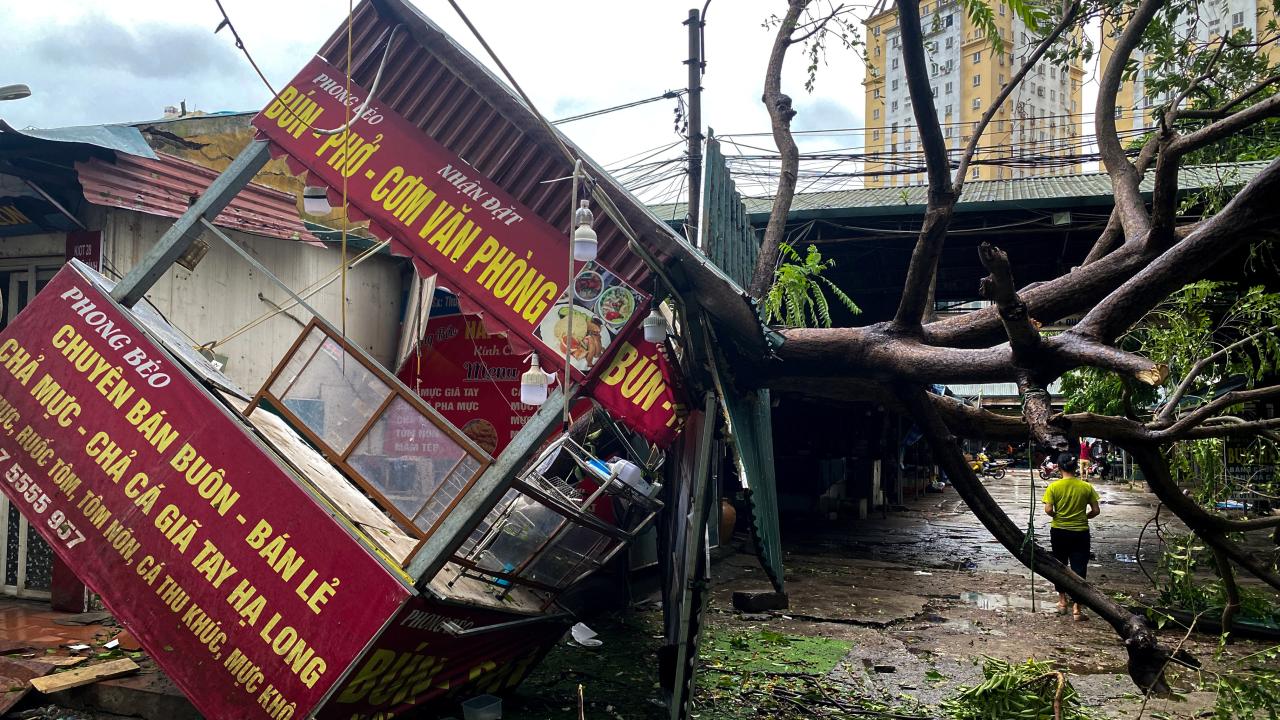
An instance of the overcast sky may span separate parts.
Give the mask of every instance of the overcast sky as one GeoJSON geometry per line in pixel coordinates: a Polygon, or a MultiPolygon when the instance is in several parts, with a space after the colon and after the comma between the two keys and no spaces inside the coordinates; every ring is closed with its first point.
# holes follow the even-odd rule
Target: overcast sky
{"type": "MultiPolygon", "coordinates": [[[[213,0],[0,0],[0,16],[6,20],[5,62],[0,67],[0,85],[21,82],[31,85],[32,98],[0,104],[0,116],[16,127],[48,127],[139,121],[161,117],[164,107],[185,100],[190,110],[260,110],[270,95],[226,32],[212,34],[221,17],[213,0]]],[[[657,95],[686,86],[687,37],[682,23],[693,4],[690,0],[653,0],[631,3],[578,0],[462,0],[461,5],[544,114],[554,119],[657,95]]],[[[761,24],[772,12],[785,10],[785,0],[712,0],[707,13],[704,122],[720,134],[768,131],[768,117],[759,99],[771,34],[761,24]]],[[[278,87],[292,77],[347,16],[347,0],[222,0],[229,16],[268,78],[278,87]]],[[[796,98],[798,129],[863,126],[862,63],[848,51],[833,54],[812,96],[803,90],[805,57],[795,52],[787,67],[786,89],[796,98]]],[[[677,140],[672,123],[675,100],[666,100],[561,127],[597,161],[609,163],[677,140]]],[[[412,0],[480,59],[485,55],[445,0],[412,0]]],[[[860,144],[860,135],[833,140],[809,139],[803,150],[860,144]]],[[[763,136],[750,141],[772,148],[772,142],[763,136]]]]}

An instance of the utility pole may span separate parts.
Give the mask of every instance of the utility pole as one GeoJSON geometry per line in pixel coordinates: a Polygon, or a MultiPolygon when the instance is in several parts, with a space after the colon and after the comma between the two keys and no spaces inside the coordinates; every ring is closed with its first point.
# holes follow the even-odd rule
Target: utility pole
{"type": "Polygon", "coordinates": [[[699,10],[690,8],[687,20],[683,24],[688,27],[689,59],[684,62],[688,67],[689,128],[688,133],[688,185],[689,189],[686,226],[689,240],[694,245],[698,244],[698,226],[700,219],[700,200],[703,160],[701,144],[703,137],[701,130],[701,78],[704,67],[702,52],[702,22],[699,10]]]}

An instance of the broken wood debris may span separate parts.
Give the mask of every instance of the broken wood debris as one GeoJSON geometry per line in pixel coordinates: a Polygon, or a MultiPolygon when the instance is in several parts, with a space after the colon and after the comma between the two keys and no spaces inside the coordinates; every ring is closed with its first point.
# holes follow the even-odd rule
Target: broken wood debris
{"type": "Polygon", "coordinates": [[[49,694],[94,683],[98,681],[124,676],[139,670],[139,666],[130,659],[120,659],[75,669],[49,676],[31,679],[31,685],[38,691],[49,694]]]}

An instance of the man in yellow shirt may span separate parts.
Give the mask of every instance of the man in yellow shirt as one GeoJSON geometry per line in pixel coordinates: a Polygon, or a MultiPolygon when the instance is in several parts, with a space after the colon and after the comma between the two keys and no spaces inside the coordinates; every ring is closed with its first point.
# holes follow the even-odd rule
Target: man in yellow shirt
{"type": "MultiPolygon", "coordinates": [[[[1078,460],[1072,453],[1062,453],[1057,460],[1062,477],[1049,485],[1044,493],[1043,500],[1045,513],[1052,517],[1050,532],[1051,550],[1054,557],[1065,564],[1083,580],[1086,576],[1091,546],[1089,528],[1089,521],[1100,513],[1099,497],[1095,489],[1086,481],[1077,476],[1078,460]]],[[[1058,609],[1061,614],[1065,614],[1068,606],[1068,595],[1062,587],[1058,587],[1059,597],[1058,609]]],[[[1086,619],[1078,602],[1073,604],[1073,616],[1076,621],[1086,619]]]]}

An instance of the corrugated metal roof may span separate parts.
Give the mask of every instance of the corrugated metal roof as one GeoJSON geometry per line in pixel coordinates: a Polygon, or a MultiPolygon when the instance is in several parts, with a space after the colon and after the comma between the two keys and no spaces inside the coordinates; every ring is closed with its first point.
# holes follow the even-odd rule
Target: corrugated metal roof
{"type": "MultiPolygon", "coordinates": [[[[557,138],[578,155],[636,233],[645,249],[665,264],[678,264],[692,286],[691,297],[738,331],[738,340],[763,344],[760,326],[741,289],[609,176],[557,130],[549,131],[517,95],[417,9],[403,0],[365,0],[356,8],[352,22],[352,80],[368,88],[383,58],[384,46],[377,42],[395,24],[404,25],[390,50],[375,102],[377,107],[395,112],[459,156],[553,226],[568,229],[570,221],[565,184],[557,181],[572,174],[572,164],[560,149],[557,138]]],[[[645,289],[649,270],[611,219],[597,212],[599,260],[629,282],[645,289]]],[[[344,22],[319,52],[341,66],[347,55],[348,26],[344,22]]]]}
{"type": "Polygon", "coordinates": [[[101,125],[43,129],[34,128],[16,129],[0,119],[0,132],[22,135],[31,138],[53,142],[84,144],[146,158],[154,158],[155,154],[139,131],[134,127],[127,125],[101,125]]]}
{"type": "MultiPolygon", "coordinates": [[[[120,154],[114,163],[95,158],[74,164],[86,199],[91,204],[122,208],[164,217],[178,218],[185,212],[193,199],[205,191],[217,176],[217,172],[176,157],[160,153],[152,159],[120,154]]],[[[319,245],[323,244],[305,228],[299,216],[295,198],[289,194],[250,183],[231,202],[215,220],[215,224],[226,228],[269,237],[300,240],[319,245]]]]}
{"type": "MultiPolygon", "coordinates": [[[[1110,203],[1113,193],[1109,176],[1104,171],[1067,175],[966,182],[956,210],[977,209],[984,204],[1093,199],[1110,203]]],[[[869,188],[797,194],[790,211],[794,219],[805,219],[805,212],[864,209],[902,213],[918,213],[926,206],[927,184],[899,187],[869,188]]],[[[1186,166],[1179,173],[1180,191],[1193,191],[1218,184],[1241,185],[1251,180],[1268,165],[1269,161],[1186,166]]],[[[754,216],[769,214],[773,197],[744,198],[748,213],[754,216]]],[[[654,206],[654,212],[664,217],[683,217],[683,203],[654,206]]],[[[1149,194],[1153,186],[1153,174],[1149,173],[1142,183],[1141,192],[1149,194]]]]}
{"type": "Polygon", "coordinates": [[[759,239],[747,216],[741,195],[737,191],[720,148],[720,142],[709,133],[706,145],[702,206],[704,215],[702,233],[704,251],[719,268],[743,287],[750,284],[759,252],[759,239]]]}

